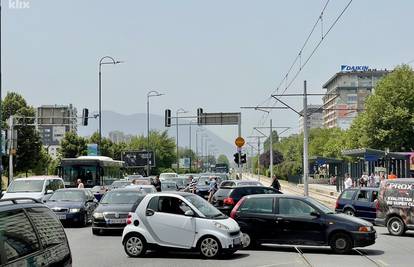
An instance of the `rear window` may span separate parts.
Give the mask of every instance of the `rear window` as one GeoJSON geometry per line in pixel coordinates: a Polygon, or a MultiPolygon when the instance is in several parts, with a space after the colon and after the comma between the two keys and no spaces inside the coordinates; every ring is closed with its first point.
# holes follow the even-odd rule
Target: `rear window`
{"type": "Polygon", "coordinates": [[[226,182],[222,182],[220,186],[223,187],[234,186],[235,185],[234,182],[230,181],[224,181],[226,182]]]}
{"type": "Polygon", "coordinates": [[[226,188],[220,188],[215,194],[216,197],[226,197],[230,195],[232,190],[234,189],[226,188]]]}
{"type": "Polygon", "coordinates": [[[40,245],[34,230],[32,226],[22,209],[17,210],[2,212],[0,214],[0,247],[5,253],[5,259],[0,259],[0,263],[4,263],[3,261],[9,262],[18,259],[22,257],[40,250],[40,245]]]}
{"type": "Polygon", "coordinates": [[[249,198],[245,200],[239,209],[240,212],[253,213],[264,213],[269,214],[273,213],[273,198],[271,197],[267,197],[265,198],[249,198]]]}
{"type": "Polygon", "coordinates": [[[347,190],[343,192],[340,198],[340,199],[347,200],[351,200],[353,198],[354,194],[357,191],[355,190],[347,190]]]}

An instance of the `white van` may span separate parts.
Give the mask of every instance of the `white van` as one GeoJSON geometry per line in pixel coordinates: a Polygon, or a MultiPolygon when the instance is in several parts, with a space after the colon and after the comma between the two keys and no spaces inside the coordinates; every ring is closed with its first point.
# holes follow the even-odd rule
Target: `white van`
{"type": "Polygon", "coordinates": [[[34,176],[32,177],[15,179],[9,186],[7,191],[3,192],[3,196],[2,199],[19,198],[25,197],[32,198],[36,199],[41,201],[50,196],[54,191],[65,187],[64,184],[63,179],[58,177],[52,176],[34,176]]]}

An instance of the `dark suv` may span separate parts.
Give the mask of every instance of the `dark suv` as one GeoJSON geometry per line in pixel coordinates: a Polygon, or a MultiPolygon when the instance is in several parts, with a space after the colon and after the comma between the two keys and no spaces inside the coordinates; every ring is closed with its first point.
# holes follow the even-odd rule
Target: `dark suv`
{"type": "Polygon", "coordinates": [[[245,196],[249,195],[258,194],[281,194],[281,192],[275,189],[269,187],[259,186],[242,186],[238,187],[222,187],[214,194],[213,199],[213,205],[222,212],[227,215],[229,215],[231,211],[238,201],[245,196]]]}
{"type": "Polygon", "coordinates": [[[354,247],[363,247],[375,244],[376,232],[372,224],[364,220],[335,212],[311,198],[307,197],[284,195],[268,194],[266,195],[253,195],[247,196],[240,200],[231,212],[231,217],[238,223],[243,234],[243,244],[248,247],[264,243],[269,243],[291,245],[300,245],[323,246],[329,245],[337,253],[347,253],[354,247]]]}
{"type": "Polygon", "coordinates": [[[361,187],[363,188],[351,188],[344,190],[337,200],[335,208],[336,212],[341,212],[349,215],[354,216],[373,222],[376,217],[376,201],[378,196],[379,188],[361,187]]]}
{"type": "Polygon", "coordinates": [[[21,266],[72,266],[72,260],[71,253],[65,232],[59,220],[51,210],[38,200],[27,198],[12,198],[14,199],[0,200],[0,266],[6,265],[21,266]]]}

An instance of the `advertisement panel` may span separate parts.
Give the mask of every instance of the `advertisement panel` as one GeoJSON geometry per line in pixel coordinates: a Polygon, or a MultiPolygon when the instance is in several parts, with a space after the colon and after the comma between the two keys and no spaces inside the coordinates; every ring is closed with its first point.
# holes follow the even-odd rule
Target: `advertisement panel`
{"type": "Polygon", "coordinates": [[[98,145],[96,144],[87,144],[87,155],[90,156],[97,156],[98,154],[98,145]]]}
{"type": "Polygon", "coordinates": [[[123,152],[122,153],[121,158],[125,163],[125,167],[128,168],[132,168],[145,167],[148,165],[147,164],[148,159],[151,167],[155,167],[155,157],[153,152],[152,151],[146,152],[148,151],[125,151],[123,152]]]}

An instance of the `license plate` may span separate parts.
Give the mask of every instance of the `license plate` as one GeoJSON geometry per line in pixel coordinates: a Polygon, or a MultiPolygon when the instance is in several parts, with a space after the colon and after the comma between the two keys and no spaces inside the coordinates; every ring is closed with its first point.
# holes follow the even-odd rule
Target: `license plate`
{"type": "Polygon", "coordinates": [[[65,220],[66,219],[66,215],[65,214],[63,215],[57,215],[60,220],[65,220]]]}
{"type": "Polygon", "coordinates": [[[236,238],[234,239],[233,240],[233,244],[236,245],[237,245],[241,244],[241,238],[236,238]]]}
{"type": "Polygon", "coordinates": [[[121,224],[126,223],[126,219],[111,219],[106,222],[109,224],[121,224]]]}

